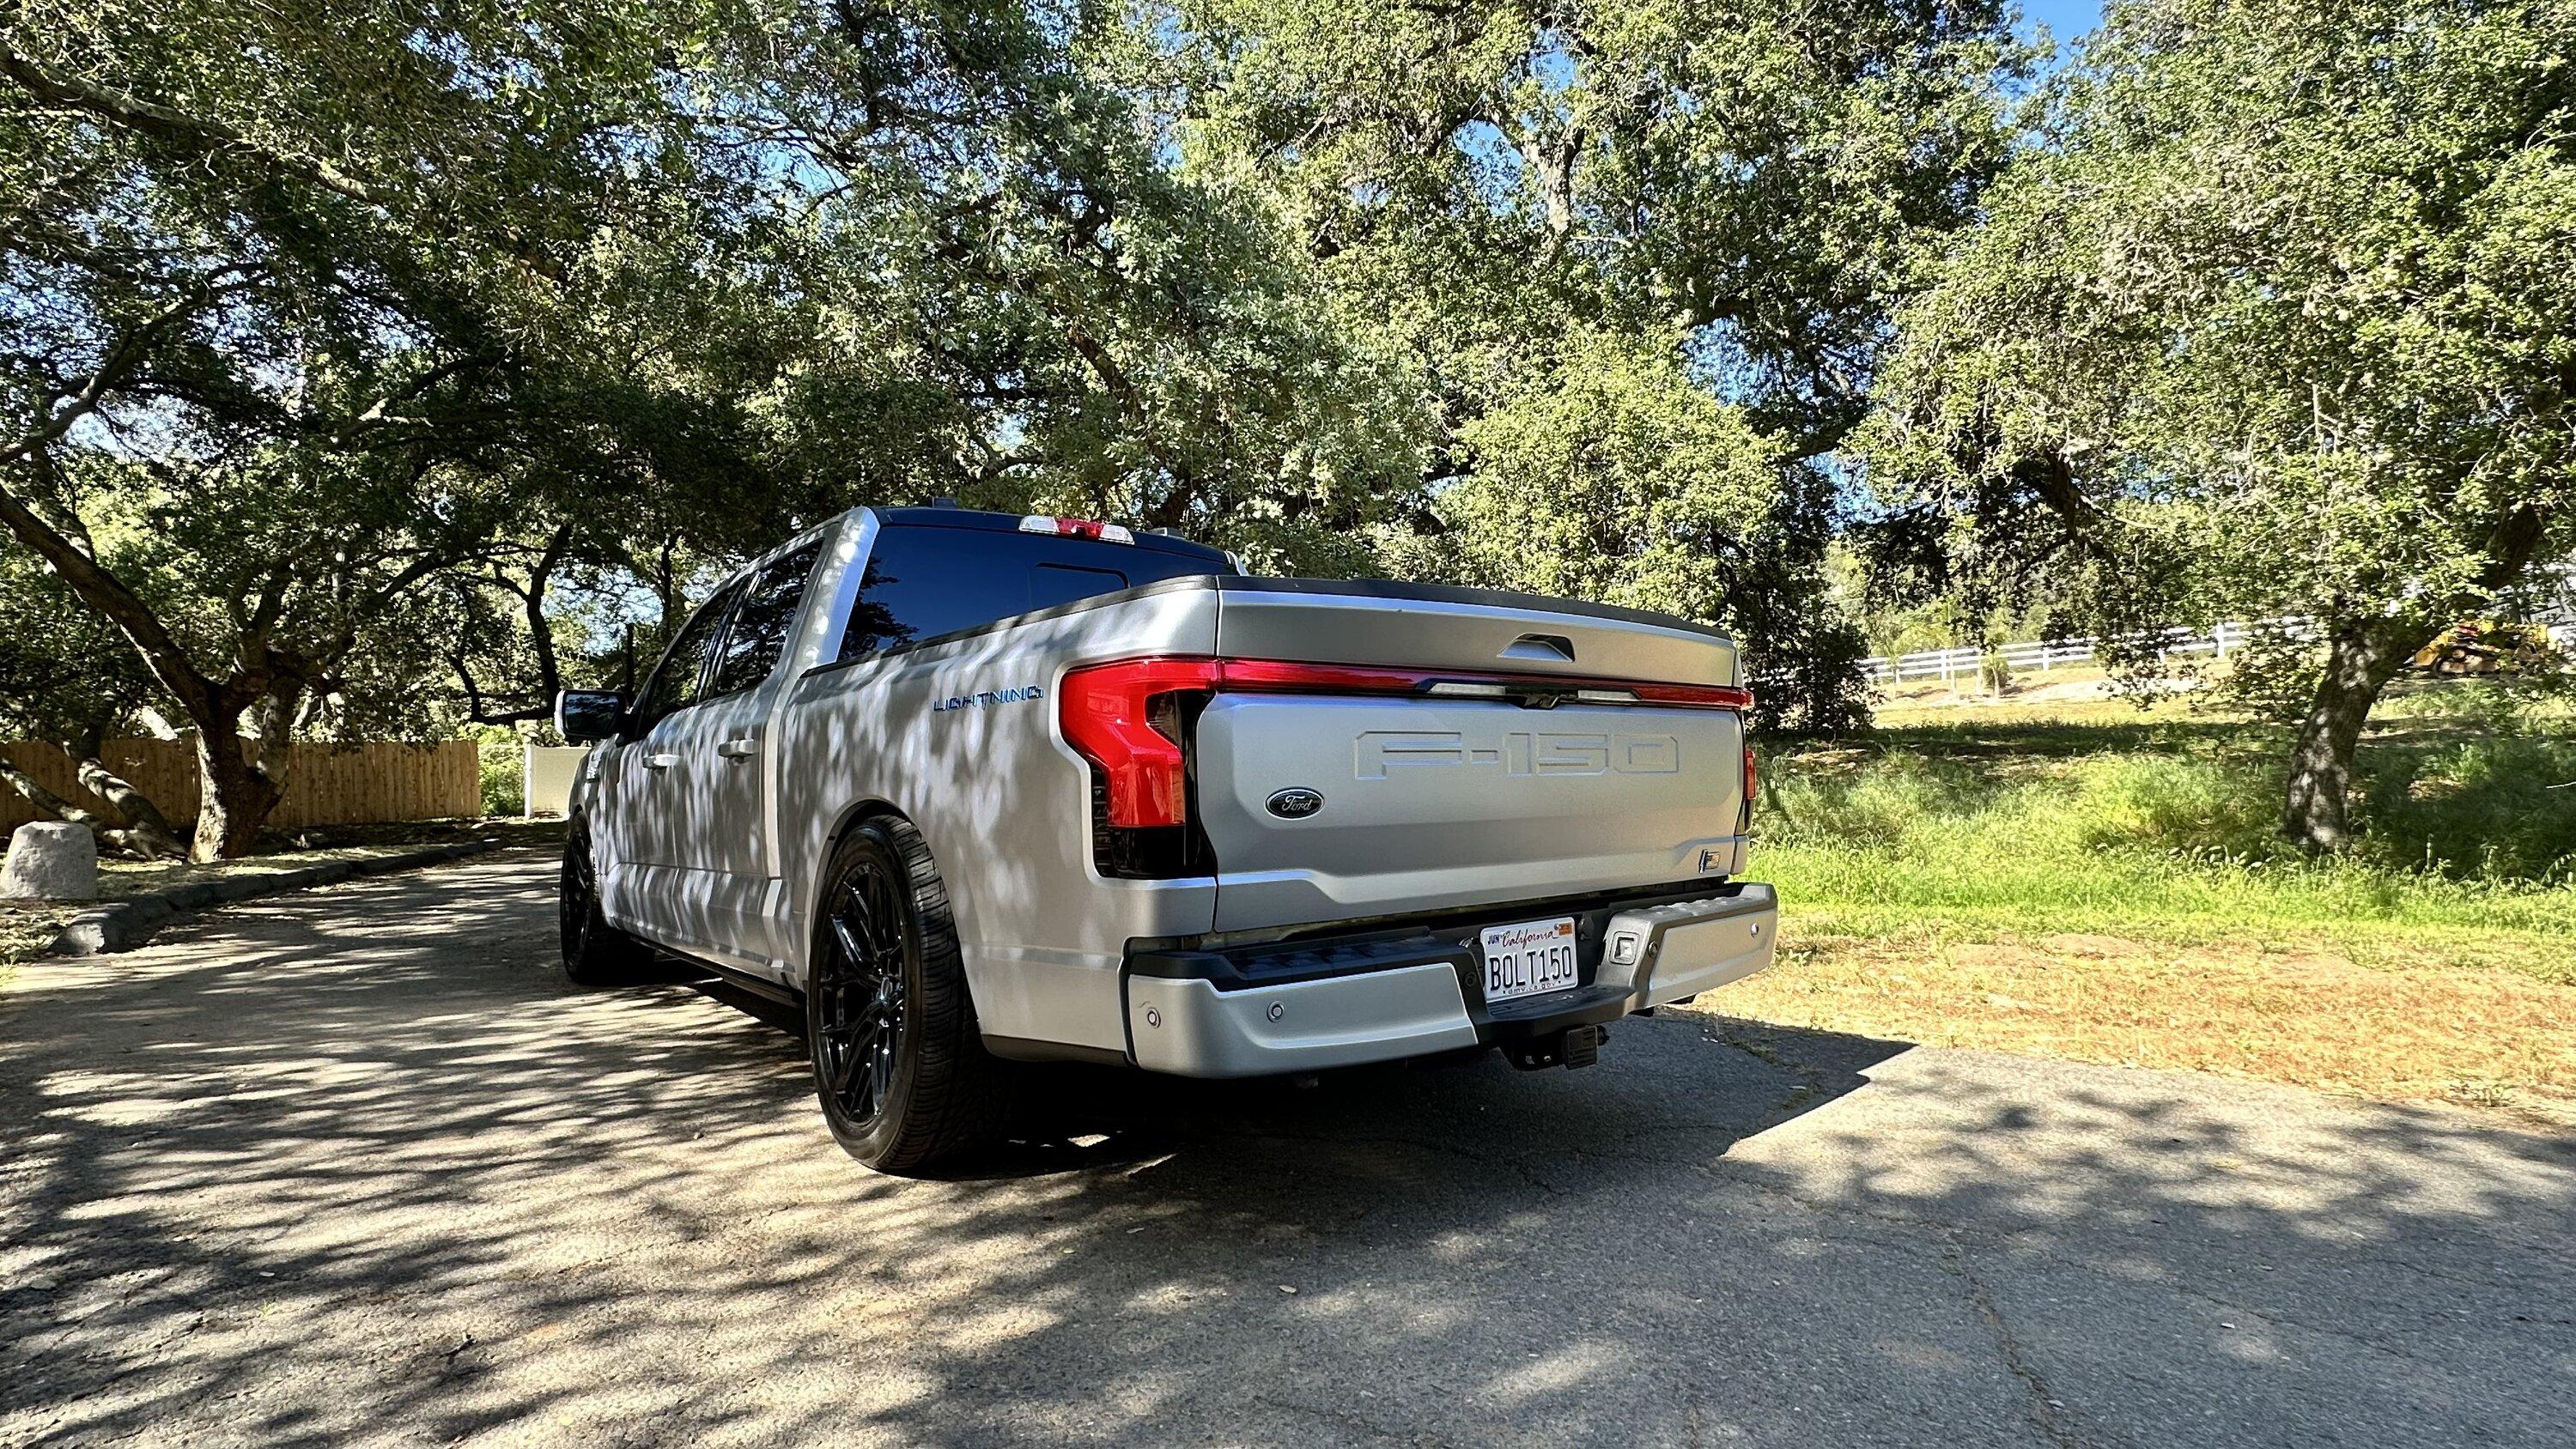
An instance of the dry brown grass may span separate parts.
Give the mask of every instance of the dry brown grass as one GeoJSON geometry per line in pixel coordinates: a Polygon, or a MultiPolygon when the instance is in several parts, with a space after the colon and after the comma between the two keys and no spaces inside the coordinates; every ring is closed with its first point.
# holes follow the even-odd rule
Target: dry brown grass
{"type": "Polygon", "coordinates": [[[1872,938],[1811,933],[1784,921],[1781,961],[1769,972],[1702,999],[1701,1009],[1808,1028],[2119,1065],[2206,1071],[2382,1100],[2423,1101],[2511,1111],[2530,1119],[2576,1129],[2576,988],[2514,974],[2439,966],[2365,967],[2328,949],[2285,949],[2250,943],[2165,945],[2117,936],[2060,935],[1965,942],[1935,929],[1872,938]]]}
{"type": "Polygon", "coordinates": [[[19,965],[41,957],[77,908],[40,903],[13,903],[0,905],[0,986],[6,986],[19,965]]]}

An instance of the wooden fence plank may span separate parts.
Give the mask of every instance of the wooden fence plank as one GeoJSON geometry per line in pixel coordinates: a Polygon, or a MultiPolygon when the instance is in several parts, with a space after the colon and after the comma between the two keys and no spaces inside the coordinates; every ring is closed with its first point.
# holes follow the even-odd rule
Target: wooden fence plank
{"type": "MultiPolygon", "coordinates": [[[[373,742],[346,749],[306,744],[294,746],[285,795],[267,823],[275,828],[480,816],[479,752],[473,741],[450,741],[424,747],[395,742],[373,742]]],[[[156,804],[183,831],[193,823],[198,807],[198,770],[191,740],[113,739],[101,751],[102,760],[156,804]]],[[[57,747],[36,742],[0,743],[0,754],[57,795],[108,814],[105,804],[79,786],[73,762],[57,747]]],[[[0,832],[41,817],[13,790],[0,786],[0,832]]]]}

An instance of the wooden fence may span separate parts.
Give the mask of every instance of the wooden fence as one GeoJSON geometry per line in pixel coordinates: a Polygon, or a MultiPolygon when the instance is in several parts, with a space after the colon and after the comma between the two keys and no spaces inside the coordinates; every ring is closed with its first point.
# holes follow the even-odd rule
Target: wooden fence
{"type": "MultiPolygon", "coordinates": [[[[478,751],[472,741],[451,741],[425,747],[396,743],[371,743],[345,749],[306,744],[294,746],[285,796],[267,823],[279,828],[479,816],[481,809],[478,751]]],[[[199,777],[192,741],[147,739],[110,740],[102,752],[102,761],[153,801],[183,833],[194,822],[199,802],[199,777]]],[[[58,796],[105,812],[103,805],[79,786],[72,762],[61,750],[46,743],[0,744],[0,754],[58,796]]],[[[40,817],[14,789],[0,783],[0,832],[40,817]]]]}

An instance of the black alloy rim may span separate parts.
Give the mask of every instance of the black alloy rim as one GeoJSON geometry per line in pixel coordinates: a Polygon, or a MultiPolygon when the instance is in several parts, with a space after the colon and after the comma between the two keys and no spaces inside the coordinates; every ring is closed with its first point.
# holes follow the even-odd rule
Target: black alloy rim
{"type": "Polygon", "coordinates": [[[567,850],[559,892],[560,927],[563,949],[568,958],[578,956],[588,934],[591,912],[591,873],[587,843],[576,838],[567,850]]]}
{"type": "Polygon", "coordinates": [[[829,935],[817,1001],[816,1043],[825,1089],[841,1113],[853,1123],[865,1123],[877,1116],[892,1081],[905,1017],[903,920],[893,880],[878,863],[862,862],[847,872],[835,886],[827,919],[829,935]]]}

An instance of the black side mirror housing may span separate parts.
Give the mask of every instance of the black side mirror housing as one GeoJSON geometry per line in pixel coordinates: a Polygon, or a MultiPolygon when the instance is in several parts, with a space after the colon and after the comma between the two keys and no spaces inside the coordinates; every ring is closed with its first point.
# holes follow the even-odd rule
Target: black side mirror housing
{"type": "Polygon", "coordinates": [[[556,713],[556,725],[567,743],[576,745],[592,743],[619,734],[625,726],[628,712],[625,697],[617,692],[567,689],[559,692],[556,713]]]}

